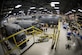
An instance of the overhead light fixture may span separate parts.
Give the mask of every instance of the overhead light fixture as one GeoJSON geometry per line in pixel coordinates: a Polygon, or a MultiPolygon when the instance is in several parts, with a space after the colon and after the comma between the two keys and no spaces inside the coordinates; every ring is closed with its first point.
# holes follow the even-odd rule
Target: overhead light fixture
{"type": "Polygon", "coordinates": [[[76,12],[76,10],[72,9],[73,12],[76,12]]]}
{"type": "Polygon", "coordinates": [[[7,12],[10,13],[12,13],[12,11],[7,12]]]}
{"type": "Polygon", "coordinates": [[[59,12],[59,10],[55,10],[58,12],[59,12]]]}
{"type": "Polygon", "coordinates": [[[64,14],[67,15],[72,13],[72,11],[70,11],[66,13],[64,14]]]}
{"type": "Polygon", "coordinates": [[[36,9],[36,7],[30,7],[30,9],[36,9]]]}
{"type": "Polygon", "coordinates": [[[59,7],[54,7],[54,9],[59,9],[59,7]]]}
{"type": "Polygon", "coordinates": [[[50,14],[50,11],[46,11],[49,12],[50,14]]]}
{"type": "Polygon", "coordinates": [[[19,11],[19,13],[23,13],[25,11],[19,11]]]}
{"type": "Polygon", "coordinates": [[[42,7],[40,8],[38,9],[45,9],[42,7]]]}
{"type": "Polygon", "coordinates": [[[16,15],[16,13],[12,14],[15,15],[16,15]]]}
{"type": "Polygon", "coordinates": [[[15,8],[18,8],[22,6],[23,5],[19,5],[15,6],[15,8]]]}
{"type": "Polygon", "coordinates": [[[68,14],[72,13],[72,11],[69,11],[68,14]]]}
{"type": "Polygon", "coordinates": [[[67,15],[68,15],[68,11],[67,13],[64,14],[67,15]]]}
{"type": "Polygon", "coordinates": [[[47,9],[44,9],[44,11],[47,11],[47,9]]]}
{"type": "Polygon", "coordinates": [[[55,3],[53,2],[50,3],[51,7],[55,7],[55,3]]]}
{"type": "Polygon", "coordinates": [[[38,12],[36,10],[33,12],[38,12]]]}
{"type": "Polygon", "coordinates": [[[58,2],[52,2],[50,3],[51,7],[55,7],[55,4],[61,4],[58,2]]]}
{"type": "Polygon", "coordinates": [[[53,2],[56,4],[61,4],[58,2],[53,2]]]}
{"type": "Polygon", "coordinates": [[[82,10],[80,9],[77,10],[80,12],[82,12],[82,10]]]}
{"type": "Polygon", "coordinates": [[[60,10],[56,10],[57,14],[61,13],[60,12],[60,10]]]}

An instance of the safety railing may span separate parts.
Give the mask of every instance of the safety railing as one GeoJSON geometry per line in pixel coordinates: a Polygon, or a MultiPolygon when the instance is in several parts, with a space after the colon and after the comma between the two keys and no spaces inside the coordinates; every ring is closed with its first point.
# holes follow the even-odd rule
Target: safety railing
{"type": "Polygon", "coordinates": [[[78,27],[80,28],[82,25],[82,24],[77,23],[78,27]]]}
{"type": "MultiPolygon", "coordinates": [[[[23,32],[26,32],[26,34],[33,33],[31,34],[36,34],[34,33],[38,34],[42,33],[42,30],[39,29],[33,26],[31,27],[30,27],[26,29],[20,31],[14,34],[9,36],[4,39],[0,40],[0,43],[4,43],[2,42],[9,40],[11,38],[13,38],[15,44],[15,48],[14,46],[13,49],[10,50],[5,53],[5,55],[8,55],[9,54],[16,49],[20,47],[18,46],[20,46],[24,43],[26,42],[33,37],[33,36],[26,39],[19,44],[18,45],[15,38],[16,36],[17,35],[23,32]],[[32,29],[34,31],[29,32],[29,33],[25,31],[32,29]],[[35,31],[35,29],[36,29],[36,30],[35,31]]],[[[19,50],[19,52],[20,52],[20,51],[19,50]]]]}
{"type": "Polygon", "coordinates": [[[53,36],[52,39],[52,44],[51,49],[55,48],[56,51],[57,46],[60,33],[60,19],[58,22],[58,25],[55,25],[54,30],[53,36]]]}
{"type": "MultiPolygon", "coordinates": [[[[22,30],[10,36],[5,38],[5,39],[0,40],[0,43],[2,43],[7,40],[11,38],[13,38],[14,42],[16,46],[12,48],[14,49],[11,50],[6,52],[5,55],[8,55],[9,54],[16,49],[20,47],[18,46],[20,46],[24,43],[26,42],[33,37],[34,37],[35,32],[37,34],[39,34],[43,32],[43,31],[33,26],[32,27],[22,30]],[[24,32],[27,34],[32,33],[33,36],[28,38],[19,44],[18,45],[15,38],[16,36],[17,35],[21,33],[24,32]],[[28,32],[25,31],[29,30],[32,29],[34,31],[28,32]]],[[[54,37],[52,38],[55,42],[55,49],[57,45],[60,32],[60,21],[58,22],[58,26],[57,31],[58,29],[57,34],[54,29],[54,34],[50,35],[54,37]]],[[[20,52],[20,51],[19,50],[19,52],[20,52]]]]}
{"type": "Polygon", "coordinates": [[[54,46],[56,51],[57,46],[60,33],[60,21],[59,19],[57,31],[55,34],[55,45],[54,46]]]}

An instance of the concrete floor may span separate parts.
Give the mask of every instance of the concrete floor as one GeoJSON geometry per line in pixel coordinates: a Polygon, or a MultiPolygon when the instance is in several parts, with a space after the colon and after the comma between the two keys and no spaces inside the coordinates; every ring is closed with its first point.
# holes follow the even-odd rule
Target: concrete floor
{"type": "Polygon", "coordinates": [[[22,55],[49,55],[50,50],[51,46],[51,39],[49,42],[39,43],[35,44],[27,51],[22,55]]]}
{"type": "MultiPolygon", "coordinates": [[[[33,45],[30,49],[26,51],[23,55],[49,55],[52,43],[52,39],[51,39],[47,42],[37,43],[33,45]]],[[[44,32],[47,34],[53,34],[53,29],[49,28],[48,28],[47,32],[44,32]]],[[[37,35],[39,36],[43,35],[44,33],[41,34],[41,35],[37,35]]],[[[34,38],[37,39],[37,38],[38,37],[34,38]]]]}
{"type": "MultiPolygon", "coordinates": [[[[61,27],[60,36],[58,41],[57,50],[55,52],[55,49],[51,50],[51,46],[52,42],[50,39],[49,42],[38,43],[33,45],[30,49],[26,51],[23,55],[81,55],[81,53],[82,51],[77,52],[77,50],[75,53],[74,49],[75,51],[75,47],[71,47],[71,49],[66,49],[66,44],[70,42],[71,44],[71,41],[68,41],[66,37],[67,30],[66,32],[66,30],[62,28],[62,24],[61,27]]],[[[50,29],[49,32],[51,32],[50,29]]]]}
{"type": "Polygon", "coordinates": [[[62,25],[61,28],[60,35],[59,39],[56,52],[55,54],[58,55],[76,55],[72,53],[74,53],[71,48],[69,51],[67,48],[66,50],[66,43],[67,45],[69,41],[68,41],[66,37],[67,31],[66,30],[62,28],[62,25]]]}
{"type": "Polygon", "coordinates": [[[57,49],[54,54],[51,55],[82,55],[82,50],[77,51],[79,50],[77,50],[79,46],[76,39],[75,43],[77,45],[75,46],[72,45],[74,44],[72,40],[67,40],[67,36],[66,38],[67,34],[66,36],[67,32],[66,30],[62,28],[62,24],[61,27],[60,35],[57,47],[57,49]],[[66,49],[66,44],[70,44],[71,46],[71,48],[70,49],[66,49]]]}

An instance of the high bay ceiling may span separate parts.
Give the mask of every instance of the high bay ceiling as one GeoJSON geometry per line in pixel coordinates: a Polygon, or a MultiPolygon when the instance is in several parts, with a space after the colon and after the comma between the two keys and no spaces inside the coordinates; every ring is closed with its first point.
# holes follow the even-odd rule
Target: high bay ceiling
{"type": "Polygon", "coordinates": [[[54,11],[56,10],[52,7],[50,5],[51,2],[57,2],[55,1],[60,2],[60,5],[57,5],[61,8],[59,9],[61,13],[65,13],[72,9],[77,9],[82,7],[82,2],[81,4],[82,1],[80,0],[3,0],[1,1],[0,2],[0,8],[1,6],[0,10],[0,14],[1,16],[5,16],[5,14],[11,10],[14,12],[19,12],[17,11],[23,10],[26,14],[27,12],[27,11],[30,7],[34,7],[33,6],[38,8],[42,7],[48,9],[50,11],[56,12],[54,11]],[[23,5],[21,7],[16,9],[15,6],[18,5],[23,5]]]}

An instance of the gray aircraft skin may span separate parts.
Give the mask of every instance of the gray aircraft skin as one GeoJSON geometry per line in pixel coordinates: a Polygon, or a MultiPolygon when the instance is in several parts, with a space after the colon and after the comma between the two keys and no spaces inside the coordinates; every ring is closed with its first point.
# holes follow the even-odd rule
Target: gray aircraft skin
{"type": "Polygon", "coordinates": [[[59,17],[57,16],[43,16],[39,19],[40,21],[40,23],[47,23],[49,25],[58,25],[58,23],[59,17]]]}
{"type": "Polygon", "coordinates": [[[19,25],[24,28],[25,28],[25,29],[30,27],[33,26],[37,27],[41,29],[40,27],[41,27],[40,23],[45,23],[43,24],[47,23],[50,27],[50,25],[58,25],[59,16],[48,15],[44,15],[39,18],[35,18],[38,19],[39,22],[37,24],[36,21],[32,20],[23,20],[23,17],[22,20],[16,20],[14,23],[19,25]]]}
{"type": "MultiPolygon", "coordinates": [[[[6,36],[8,37],[9,36],[22,30],[22,29],[19,25],[10,23],[6,23],[4,24],[4,28],[6,31],[6,36]]],[[[15,36],[17,42],[21,41],[21,40],[26,38],[26,36],[24,32],[21,33],[15,36]]],[[[12,39],[11,40],[12,42],[12,39]]]]}
{"type": "Polygon", "coordinates": [[[31,27],[32,26],[36,26],[34,27],[40,28],[40,26],[36,21],[30,20],[16,20],[14,23],[19,25],[23,28],[25,29],[31,27]]]}
{"type": "Polygon", "coordinates": [[[17,20],[32,20],[32,18],[17,18],[17,20]]]}

